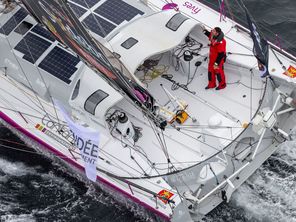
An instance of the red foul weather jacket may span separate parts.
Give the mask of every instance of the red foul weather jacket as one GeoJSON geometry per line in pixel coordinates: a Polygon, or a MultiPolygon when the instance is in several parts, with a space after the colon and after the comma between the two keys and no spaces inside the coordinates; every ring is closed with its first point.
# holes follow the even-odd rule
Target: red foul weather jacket
{"type": "Polygon", "coordinates": [[[209,61],[209,65],[213,66],[215,62],[216,63],[218,64],[218,67],[222,61],[224,64],[224,60],[226,55],[226,42],[224,38],[223,37],[221,41],[219,38],[219,37],[216,39],[212,38],[212,34],[211,33],[209,34],[210,46],[209,61]]]}

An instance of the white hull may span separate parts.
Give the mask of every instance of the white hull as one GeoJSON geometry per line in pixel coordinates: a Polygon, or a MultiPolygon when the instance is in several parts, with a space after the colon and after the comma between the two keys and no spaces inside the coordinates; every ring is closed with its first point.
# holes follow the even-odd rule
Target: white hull
{"type": "MultiPolygon", "coordinates": [[[[134,202],[154,213],[163,220],[179,222],[198,221],[223,201],[228,201],[232,194],[277,148],[280,143],[285,140],[285,132],[289,133],[296,123],[294,107],[286,101],[296,94],[294,87],[295,81],[283,75],[275,56],[271,55],[270,60],[274,82],[269,79],[262,80],[258,75],[258,70],[249,71],[254,65],[255,58],[230,55],[225,67],[229,84],[222,92],[205,91],[207,64],[198,57],[196,61],[202,61],[202,65],[197,69],[193,64],[182,63],[181,71],[176,71],[173,50],[168,43],[166,51],[159,50],[159,63],[167,66],[167,70],[174,78],[176,82],[186,82],[188,72],[195,70],[195,76],[188,87],[189,91],[183,88],[176,91],[172,89],[171,79],[156,77],[147,81],[140,71],[136,71],[139,64],[133,61],[141,61],[136,52],[129,57],[125,57],[119,46],[128,29],[130,34],[141,20],[140,16],[126,30],[123,24],[104,39],[99,38],[107,47],[122,55],[122,60],[133,73],[147,88],[161,105],[167,102],[167,93],[162,88],[186,101],[190,117],[185,124],[168,126],[162,135],[168,146],[166,153],[157,142],[153,129],[141,112],[121,97],[119,93],[112,88],[81,62],[76,65],[77,73],[72,75],[68,85],[50,75],[37,66],[54,47],[59,47],[57,41],[53,43],[34,65],[22,59],[22,55],[15,47],[23,37],[13,32],[8,35],[1,34],[0,46],[2,51],[8,51],[7,55],[1,54],[0,63],[8,69],[0,75],[0,118],[20,133],[38,143],[41,147],[64,161],[74,169],[84,174],[84,163],[77,149],[73,149],[61,114],[57,108],[52,105],[51,97],[57,98],[64,103],[68,110],[81,122],[99,130],[101,134],[99,160],[97,166],[97,183],[108,187],[134,202]],[[128,142],[111,134],[105,119],[112,109],[124,110],[131,120],[133,124],[142,128],[143,134],[133,149],[127,149],[128,142]],[[86,112],[81,112],[82,100],[98,84],[110,94],[109,104],[101,103],[102,114],[91,115],[86,112]],[[170,199],[175,203],[165,203],[157,197],[161,190],[170,191],[173,195],[170,199]],[[81,93],[70,101],[77,79],[81,80],[81,93]],[[266,119],[266,123],[261,122],[269,112],[275,113],[275,120],[266,119]],[[218,123],[208,127],[209,122],[218,118],[218,123]],[[49,84],[44,86],[42,75],[49,84]],[[194,122],[192,117],[196,117],[198,123],[194,122]],[[32,92],[31,86],[37,93],[32,92]],[[157,164],[157,169],[152,163],[157,164]],[[250,92],[250,88],[256,89],[250,92]]],[[[192,28],[191,36],[206,45],[206,40],[199,35],[200,26],[198,22],[205,23],[209,28],[216,25],[219,14],[194,1],[176,1],[179,5],[179,9],[194,20],[187,26],[192,28]]],[[[228,20],[219,24],[227,33],[228,48],[239,54],[250,53],[252,43],[247,33],[232,28],[234,23],[228,20]],[[240,45],[233,39],[241,39],[240,45]]],[[[139,5],[140,10],[151,13],[150,19],[159,22],[171,13],[163,14],[152,14],[147,7],[139,2],[130,4],[139,5]]],[[[159,10],[164,4],[162,1],[147,1],[148,5],[155,10],[159,10]]],[[[286,65],[296,65],[293,61],[280,53],[276,52],[286,65]]],[[[151,53],[148,58],[155,58],[154,51],[159,49],[155,45],[145,52],[139,54],[151,53]]],[[[0,27],[7,20],[6,15],[2,15],[0,27]]],[[[202,56],[207,56],[208,49],[199,51],[202,56]]],[[[24,19],[36,24],[30,16],[24,19]]],[[[88,15],[84,14],[81,20],[88,15]]]]}

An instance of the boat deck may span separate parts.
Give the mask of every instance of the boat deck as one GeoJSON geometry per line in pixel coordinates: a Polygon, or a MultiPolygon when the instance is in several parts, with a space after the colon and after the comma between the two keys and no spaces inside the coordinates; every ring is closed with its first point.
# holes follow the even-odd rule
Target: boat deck
{"type": "Polygon", "coordinates": [[[186,84],[189,75],[183,72],[189,68],[176,71],[174,65],[170,64],[171,59],[169,53],[161,58],[158,64],[150,74],[145,74],[141,71],[136,73],[137,77],[142,80],[159,104],[163,106],[171,102],[172,98],[169,98],[168,92],[174,97],[186,102],[189,115],[197,120],[195,123],[190,117],[182,124],[175,123],[167,126],[163,133],[165,140],[165,145],[161,146],[157,137],[148,122],[138,110],[128,104],[124,101],[118,106],[130,111],[129,114],[134,125],[143,127],[142,132],[143,136],[139,140],[137,144],[146,154],[152,162],[161,165],[167,164],[167,156],[165,156],[166,151],[175,167],[183,168],[199,162],[206,159],[219,151],[234,140],[244,129],[241,124],[248,123],[257,110],[259,103],[264,91],[264,82],[246,69],[231,65],[231,61],[225,65],[225,72],[227,84],[226,88],[222,90],[217,90],[213,89],[205,90],[207,83],[207,61],[203,62],[196,70],[193,62],[190,67],[190,76],[194,76],[187,90],[181,87],[176,87],[176,83],[182,84],[186,84]],[[175,84],[167,79],[160,75],[169,75],[175,82],[175,84]],[[158,74],[155,70],[159,70],[158,74]]]}

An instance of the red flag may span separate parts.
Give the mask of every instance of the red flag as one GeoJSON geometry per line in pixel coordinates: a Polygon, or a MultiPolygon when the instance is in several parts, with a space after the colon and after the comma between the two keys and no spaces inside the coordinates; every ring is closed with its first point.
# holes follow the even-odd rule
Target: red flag
{"type": "Polygon", "coordinates": [[[282,74],[284,74],[292,78],[295,78],[296,76],[296,68],[290,65],[288,69],[282,74]]]}
{"type": "Polygon", "coordinates": [[[158,193],[158,198],[163,202],[166,204],[168,203],[168,201],[174,194],[169,191],[168,191],[164,189],[162,190],[158,193]]]}

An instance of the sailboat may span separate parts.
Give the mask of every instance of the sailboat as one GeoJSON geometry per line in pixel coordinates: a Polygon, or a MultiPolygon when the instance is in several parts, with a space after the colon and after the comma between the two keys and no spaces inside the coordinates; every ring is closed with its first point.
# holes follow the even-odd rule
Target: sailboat
{"type": "Polygon", "coordinates": [[[1,75],[0,116],[5,125],[28,140],[38,145],[38,150],[47,151],[63,161],[72,170],[108,190],[114,195],[119,195],[148,211],[154,213],[161,221],[187,222],[200,220],[221,203],[229,201],[234,191],[285,141],[291,139],[290,133],[296,124],[295,112],[296,104],[295,95],[296,57],[264,39],[245,7],[249,29],[245,28],[227,17],[220,19],[220,14],[198,1],[125,0],[21,0],[21,3],[2,11],[0,18],[1,75]],[[223,30],[227,44],[227,56],[224,67],[227,87],[219,90],[205,88],[208,82],[209,39],[203,32],[217,26],[223,30]]]}

